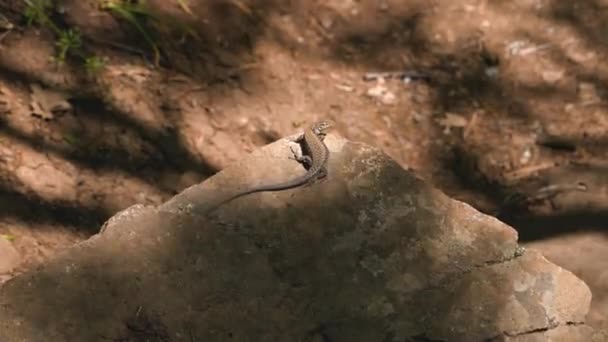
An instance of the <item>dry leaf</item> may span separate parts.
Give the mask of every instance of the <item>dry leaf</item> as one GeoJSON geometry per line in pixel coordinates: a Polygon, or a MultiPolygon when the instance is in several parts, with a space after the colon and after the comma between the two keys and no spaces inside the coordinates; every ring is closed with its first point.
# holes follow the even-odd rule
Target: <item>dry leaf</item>
{"type": "Polygon", "coordinates": [[[31,96],[30,102],[31,114],[47,120],[52,120],[56,115],[71,111],[72,107],[68,101],[69,97],[66,93],[59,91],[43,88],[37,84],[30,84],[31,96]]]}

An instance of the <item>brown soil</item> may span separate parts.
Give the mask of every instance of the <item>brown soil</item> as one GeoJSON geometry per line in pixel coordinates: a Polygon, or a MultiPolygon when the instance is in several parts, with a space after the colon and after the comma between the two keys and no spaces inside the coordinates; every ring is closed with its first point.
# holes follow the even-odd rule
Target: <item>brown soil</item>
{"type": "Polygon", "coordinates": [[[28,270],[58,252],[96,232],[107,217],[135,203],[159,204],[192,184],[196,184],[257,147],[301,129],[304,124],[324,117],[335,121],[337,134],[381,148],[402,165],[452,196],[517,227],[523,240],[547,253],[548,258],[582,277],[593,288],[594,300],[589,322],[597,327],[608,323],[608,286],[606,270],[608,210],[608,92],[606,88],[608,43],[605,39],[608,3],[598,1],[471,1],[457,0],[263,1],[259,0],[183,1],[189,7],[181,7],[178,1],[148,1],[151,16],[145,27],[159,51],[157,55],[134,25],[98,7],[98,0],[66,0],[50,14],[60,28],[76,28],[81,32],[83,54],[106,57],[105,67],[92,73],[76,55],[60,65],[51,59],[57,52],[57,35],[47,27],[25,25],[22,1],[1,1],[0,44],[0,233],[10,237],[24,261],[12,275],[28,270]],[[368,72],[413,72],[413,76],[364,80],[368,72]]]}

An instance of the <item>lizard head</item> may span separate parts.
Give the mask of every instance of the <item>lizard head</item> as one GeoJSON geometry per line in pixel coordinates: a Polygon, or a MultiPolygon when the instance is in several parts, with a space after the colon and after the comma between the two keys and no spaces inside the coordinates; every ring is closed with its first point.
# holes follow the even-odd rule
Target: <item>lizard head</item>
{"type": "Polygon", "coordinates": [[[318,122],[317,122],[312,125],[312,130],[316,135],[323,134],[324,134],[326,130],[330,128],[332,125],[331,121],[323,120],[318,122]]]}

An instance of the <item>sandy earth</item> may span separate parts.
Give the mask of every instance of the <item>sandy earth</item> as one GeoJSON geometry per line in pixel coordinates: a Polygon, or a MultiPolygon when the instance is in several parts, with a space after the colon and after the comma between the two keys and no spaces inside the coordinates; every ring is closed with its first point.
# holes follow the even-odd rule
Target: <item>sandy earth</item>
{"type": "Polygon", "coordinates": [[[181,1],[149,1],[149,17],[145,23],[154,46],[129,22],[99,7],[99,1],[63,1],[48,13],[59,29],[77,28],[81,35],[81,54],[105,59],[103,67],[92,71],[76,54],[57,64],[58,34],[46,25],[27,26],[23,1],[1,1],[0,40],[0,233],[18,251],[22,264],[0,281],[31,268],[69,246],[95,233],[104,221],[118,211],[135,203],[160,204],[190,185],[198,183],[259,146],[300,130],[305,124],[324,117],[336,122],[334,133],[379,147],[405,167],[445,192],[513,225],[526,243],[544,251],[549,259],[579,275],[592,287],[594,298],[589,319],[593,326],[608,325],[608,171],[607,51],[606,30],[608,1],[517,0],[513,1],[417,0],[371,1],[181,1]]]}

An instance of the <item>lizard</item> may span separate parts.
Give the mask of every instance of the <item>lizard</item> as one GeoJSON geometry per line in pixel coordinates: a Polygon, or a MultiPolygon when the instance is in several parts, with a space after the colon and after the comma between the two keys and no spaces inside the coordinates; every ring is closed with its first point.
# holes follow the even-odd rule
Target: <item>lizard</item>
{"type": "Polygon", "coordinates": [[[305,132],[298,137],[293,141],[302,144],[302,154],[298,155],[292,147],[293,159],[303,164],[307,167],[306,173],[287,181],[273,184],[264,184],[255,186],[241,190],[216,204],[207,210],[206,215],[223,205],[237,198],[254,193],[272,191],[280,191],[290,189],[309,184],[316,180],[323,178],[327,176],[327,166],[330,152],[324,142],[326,132],[331,126],[331,122],[323,120],[313,124],[303,131],[305,132]]]}

